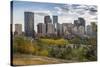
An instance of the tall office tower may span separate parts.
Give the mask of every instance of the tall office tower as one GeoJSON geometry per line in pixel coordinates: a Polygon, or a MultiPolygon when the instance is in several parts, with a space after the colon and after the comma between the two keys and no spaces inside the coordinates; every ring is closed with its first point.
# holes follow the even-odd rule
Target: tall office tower
{"type": "Polygon", "coordinates": [[[83,36],[85,32],[84,29],[85,29],[84,26],[79,26],[78,30],[78,34],[81,36],[83,36]]]}
{"type": "Polygon", "coordinates": [[[22,33],[22,24],[15,24],[15,33],[13,34],[17,35],[21,35],[22,33]]]}
{"type": "MultiPolygon", "coordinates": [[[[77,29],[77,31],[76,34],[79,34],[79,33],[84,35],[86,32],[85,32],[85,19],[81,17],[78,18],[78,20],[74,20],[74,28],[72,29],[75,31],[74,29],[77,29]],[[84,33],[84,34],[83,34],[84,33]]],[[[74,32],[73,32],[74,33],[74,32]]]]}
{"type": "Polygon", "coordinates": [[[48,23],[47,26],[47,35],[51,35],[55,33],[55,30],[53,29],[55,29],[53,24],[52,23],[48,23]]]}
{"type": "Polygon", "coordinates": [[[78,30],[77,26],[74,26],[72,30],[72,33],[76,35],[77,33],[78,35],[78,30]]]}
{"type": "Polygon", "coordinates": [[[92,31],[92,26],[91,25],[87,25],[87,27],[86,32],[88,36],[92,36],[93,30],[92,31]]]}
{"type": "Polygon", "coordinates": [[[34,39],[35,35],[34,24],[34,13],[32,12],[24,12],[24,25],[25,31],[25,35],[29,37],[33,37],[34,39]]]}
{"type": "Polygon", "coordinates": [[[55,33],[57,36],[57,28],[58,20],[58,16],[54,15],[53,18],[53,22],[55,29],[55,33]]]}
{"type": "Polygon", "coordinates": [[[51,16],[45,16],[44,18],[44,22],[45,24],[50,23],[52,23],[52,21],[50,17],[51,16]]]}
{"type": "Polygon", "coordinates": [[[47,25],[48,23],[52,23],[52,21],[50,17],[51,16],[45,16],[44,18],[44,22],[46,25],[46,34],[47,32],[47,25]]]}
{"type": "Polygon", "coordinates": [[[38,36],[41,36],[39,37],[44,36],[46,35],[46,24],[42,23],[39,23],[37,26],[37,30],[38,36]]]}
{"type": "Polygon", "coordinates": [[[53,23],[55,27],[56,28],[58,21],[58,16],[53,16],[53,23]]]}
{"type": "Polygon", "coordinates": [[[53,24],[59,23],[58,22],[58,16],[53,16],[53,24]]]}
{"type": "Polygon", "coordinates": [[[80,17],[79,16],[78,21],[80,24],[81,25],[85,27],[85,19],[80,17]]]}
{"type": "Polygon", "coordinates": [[[78,26],[77,27],[80,25],[78,20],[74,20],[74,26],[78,26]]]}
{"type": "Polygon", "coordinates": [[[68,35],[69,33],[67,26],[62,25],[64,26],[62,26],[63,31],[63,35],[68,35]]]}
{"type": "Polygon", "coordinates": [[[78,21],[81,27],[82,25],[84,28],[84,34],[85,32],[85,19],[80,17],[79,16],[78,21]]]}
{"type": "MultiPolygon", "coordinates": [[[[65,26],[69,33],[71,33],[72,32],[73,24],[71,23],[64,23],[62,24],[64,28],[65,26]]],[[[63,28],[63,30],[64,30],[64,29],[63,28]]],[[[64,34],[64,31],[63,32],[64,34]]]]}
{"type": "Polygon", "coordinates": [[[59,24],[58,22],[57,27],[57,35],[59,36],[63,36],[63,28],[62,24],[59,24]]]}
{"type": "Polygon", "coordinates": [[[92,33],[93,35],[91,36],[97,36],[97,26],[96,22],[91,22],[92,30],[93,32],[92,33]]]}

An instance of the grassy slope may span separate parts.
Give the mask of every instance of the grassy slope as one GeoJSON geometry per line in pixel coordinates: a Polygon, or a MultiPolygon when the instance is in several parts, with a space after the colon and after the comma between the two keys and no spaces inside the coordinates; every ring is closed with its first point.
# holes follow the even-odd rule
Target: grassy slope
{"type": "Polygon", "coordinates": [[[14,55],[13,60],[13,65],[34,65],[47,64],[54,64],[63,63],[67,63],[71,62],[71,61],[59,59],[52,58],[41,56],[27,55],[20,55],[16,54],[18,55],[14,55]]]}

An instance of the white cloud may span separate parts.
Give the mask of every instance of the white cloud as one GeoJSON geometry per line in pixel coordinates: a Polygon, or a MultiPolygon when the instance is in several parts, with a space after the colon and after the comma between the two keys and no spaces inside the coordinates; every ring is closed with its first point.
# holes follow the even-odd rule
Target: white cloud
{"type": "Polygon", "coordinates": [[[56,10],[61,11],[63,10],[59,7],[54,7],[56,10]]]}
{"type": "MultiPolygon", "coordinates": [[[[92,12],[88,9],[93,8],[95,8],[94,6],[90,6],[92,7],[85,5],[63,5],[65,6],[57,7],[59,6],[54,7],[54,10],[52,11],[48,10],[36,11],[35,12],[37,15],[42,16],[42,22],[44,22],[43,18],[44,20],[43,16],[48,15],[50,15],[52,19],[52,15],[53,15],[57,14],[59,17],[58,21],[60,22],[58,23],[73,23],[73,21],[79,17],[83,17],[86,21],[87,26],[89,24],[90,24],[91,21],[97,21],[97,12],[93,12],[92,14],[89,12],[92,12]],[[93,13],[94,13],[94,14],[93,15],[93,13]]],[[[39,21],[41,19],[39,17],[37,20],[39,21]],[[38,19],[39,19],[39,20],[38,20],[38,19]]],[[[94,9],[96,10],[98,8],[94,9]]]]}
{"type": "Polygon", "coordinates": [[[59,23],[73,23],[74,19],[73,17],[65,16],[59,16],[59,21],[58,19],[59,23]]]}
{"type": "Polygon", "coordinates": [[[77,19],[78,17],[83,17],[86,20],[86,24],[90,24],[91,21],[96,21],[97,19],[96,18],[97,18],[97,14],[95,13],[94,12],[92,14],[90,14],[90,10],[89,9],[90,7],[86,5],[64,5],[63,7],[54,7],[58,14],[58,15],[61,15],[59,16],[59,21],[60,23],[63,23],[63,22],[73,22],[74,20],[77,19]],[[93,14],[94,13],[94,14],[93,14]]]}

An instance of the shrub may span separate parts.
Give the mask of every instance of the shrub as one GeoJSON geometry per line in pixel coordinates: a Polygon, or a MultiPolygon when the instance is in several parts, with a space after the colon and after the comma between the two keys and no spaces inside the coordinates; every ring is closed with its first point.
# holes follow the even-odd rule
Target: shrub
{"type": "Polygon", "coordinates": [[[62,39],[53,40],[55,39],[40,39],[39,42],[44,45],[66,45],[70,43],[66,40],[62,39]]]}
{"type": "Polygon", "coordinates": [[[44,56],[48,56],[49,54],[47,50],[43,50],[41,51],[40,51],[39,55],[44,56]]]}
{"type": "Polygon", "coordinates": [[[13,48],[14,52],[24,53],[29,54],[33,54],[35,52],[35,48],[33,43],[31,41],[27,40],[22,37],[15,37],[14,39],[13,48]]]}

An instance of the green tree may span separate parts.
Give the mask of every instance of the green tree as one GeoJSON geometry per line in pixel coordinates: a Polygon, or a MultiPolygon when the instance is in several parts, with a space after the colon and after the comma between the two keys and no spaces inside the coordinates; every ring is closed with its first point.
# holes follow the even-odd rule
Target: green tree
{"type": "Polygon", "coordinates": [[[30,40],[24,39],[24,37],[18,37],[20,36],[16,37],[15,36],[13,44],[13,48],[16,52],[21,53],[33,54],[35,52],[35,48],[33,44],[30,40]]]}

